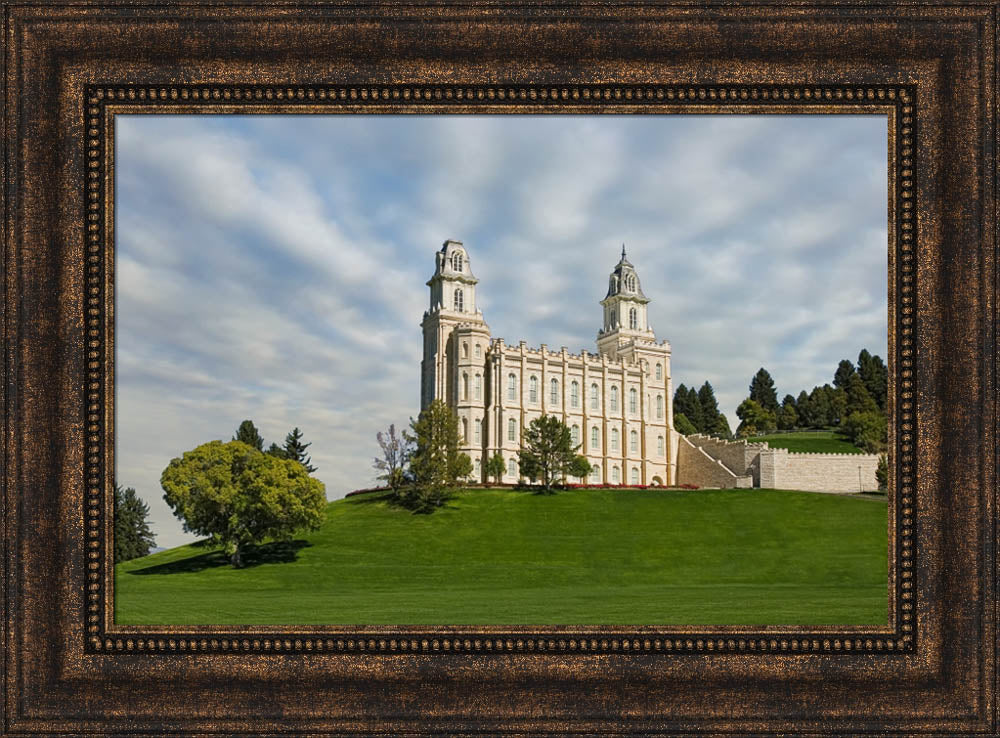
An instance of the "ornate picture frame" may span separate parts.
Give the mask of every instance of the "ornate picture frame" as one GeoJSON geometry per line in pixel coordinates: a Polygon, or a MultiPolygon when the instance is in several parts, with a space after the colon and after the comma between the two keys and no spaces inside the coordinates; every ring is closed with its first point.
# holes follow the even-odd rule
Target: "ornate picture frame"
{"type": "Polygon", "coordinates": [[[4,484],[4,734],[21,735],[102,731],[128,734],[197,733],[746,733],[785,732],[997,734],[996,155],[997,5],[718,5],[455,4],[70,5],[5,3],[4,484]],[[113,618],[110,542],[114,424],[113,118],[120,113],[309,112],[335,113],[875,113],[889,120],[889,367],[890,371],[889,622],[886,627],[577,627],[117,626],[113,618]]]}

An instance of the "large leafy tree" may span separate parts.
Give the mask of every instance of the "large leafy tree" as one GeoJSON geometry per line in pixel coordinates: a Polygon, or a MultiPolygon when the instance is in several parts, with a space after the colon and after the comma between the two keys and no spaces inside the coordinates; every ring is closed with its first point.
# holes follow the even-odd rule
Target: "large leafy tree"
{"type": "Polygon", "coordinates": [[[887,428],[886,415],[876,410],[864,412],[854,412],[847,416],[842,425],[843,433],[849,437],[854,445],[868,453],[880,453],[886,450],[887,442],[887,428]]]}
{"type": "Polygon", "coordinates": [[[736,433],[740,437],[747,437],[763,432],[774,430],[776,426],[776,418],[774,413],[761,407],[756,401],[748,398],[739,405],[736,412],[741,421],[736,433]]]}
{"type": "Polygon", "coordinates": [[[485,467],[485,471],[487,478],[492,477],[496,483],[500,482],[506,470],[504,459],[501,453],[498,451],[488,460],[485,467]]]}
{"type": "Polygon", "coordinates": [[[160,477],[165,500],[182,522],[185,531],[206,536],[226,551],[234,567],[241,567],[246,548],[269,539],[287,541],[298,531],[317,529],[323,521],[326,503],[324,485],[310,476],[300,463],[266,454],[242,441],[212,441],[187,452],[171,461],[160,477]]]}
{"type": "Polygon", "coordinates": [[[133,559],[148,555],[155,543],[155,538],[148,524],[149,507],[137,494],[135,489],[131,487],[123,488],[116,483],[114,505],[114,559],[116,563],[133,559]]]}
{"type": "Polygon", "coordinates": [[[776,413],[779,408],[775,386],[773,379],[769,373],[765,368],[761,367],[752,379],[749,388],[749,399],[757,403],[761,408],[772,413],[776,413]]]}
{"type": "Polygon", "coordinates": [[[523,436],[523,448],[518,452],[521,474],[532,480],[539,480],[546,492],[551,491],[552,482],[572,473],[573,465],[577,456],[576,451],[578,447],[573,446],[570,428],[556,417],[544,415],[531,421],[525,430],[523,436]]]}
{"type": "Polygon", "coordinates": [[[435,400],[421,412],[416,420],[411,420],[411,433],[403,433],[406,440],[415,446],[410,458],[409,468],[414,484],[408,488],[403,503],[419,512],[429,512],[443,504],[460,478],[467,476],[472,472],[472,462],[468,455],[460,452],[459,446],[461,438],[456,413],[441,400],[435,400]]]}
{"type": "Polygon", "coordinates": [[[311,460],[306,450],[312,443],[303,443],[303,435],[300,428],[296,427],[287,434],[283,450],[286,458],[297,461],[305,467],[308,473],[312,474],[318,469],[311,465],[311,460]]]}
{"type": "Polygon", "coordinates": [[[263,451],[263,439],[252,420],[248,419],[242,422],[238,428],[236,434],[232,440],[244,443],[259,451],[263,451]]]}

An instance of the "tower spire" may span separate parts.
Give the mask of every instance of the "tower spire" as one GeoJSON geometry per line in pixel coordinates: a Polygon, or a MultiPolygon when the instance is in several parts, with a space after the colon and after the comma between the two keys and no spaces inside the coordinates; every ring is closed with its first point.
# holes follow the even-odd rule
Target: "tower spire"
{"type": "Polygon", "coordinates": [[[621,256],[622,260],[626,260],[626,254],[625,245],[623,241],[622,246],[622,251],[621,256]]]}

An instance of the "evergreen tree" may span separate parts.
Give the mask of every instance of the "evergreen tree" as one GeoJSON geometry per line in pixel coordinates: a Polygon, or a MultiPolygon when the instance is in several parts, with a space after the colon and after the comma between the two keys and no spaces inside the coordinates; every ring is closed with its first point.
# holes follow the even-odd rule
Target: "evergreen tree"
{"type": "Polygon", "coordinates": [[[683,415],[690,420],[690,416],[691,410],[687,387],[682,383],[676,388],[673,403],[673,409],[676,425],[676,416],[680,414],[683,415]]]}
{"type": "Polygon", "coordinates": [[[815,427],[809,395],[804,389],[799,394],[796,400],[795,405],[800,427],[809,428],[815,427]]]}
{"type": "Polygon", "coordinates": [[[286,453],[284,448],[277,445],[276,443],[272,442],[269,447],[265,453],[275,457],[283,459],[287,458],[286,453]]]}
{"type": "Polygon", "coordinates": [[[703,408],[702,408],[698,391],[692,387],[687,390],[687,405],[689,413],[688,418],[699,432],[705,432],[707,419],[703,408]]]}
{"type": "Polygon", "coordinates": [[[725,414],[720,412],[717,417],[713,428],[710,432],[714,435],[724,439],[732,439],[732,433],[728,419],[725,414]]]}
{"type": "Polygon", "coordinates": [[[155,540],[148,523],[149,508],[132,487],[123,488],[116,483],[114,503],[114,562],[118,563],[148,555],[154,545],[155,540]]]}
{"type": "Polygon", "coordinates": [[[749,387],[750,394],[749,399],[757,403],[760,407],[769,412],[776,413],[779,408],[774,382],[767,370],[761,367],[753,378],[749,387]]]}
{"type": "Polygon", "coordinates": [[[795,404],[795,398],[790,395],[786,395],[776,416],[778,429],[789,430],[796,428],[799,422],[798,415],[795,404]]]}
{"type": "Polygon", "coordinates": [[[855,373],[848,378],[844,391],[846,395],[846,404],[844,415],[849,416],[854,413],[860,413],[879,412],[878,406],[867,390],[863,381],[859,374],[855,373]]]}
{"type": "Polygon", "coordinates": [[[540,479],[544,491],[550,491],[553,482],[570,473],[577,458],[569,427],[555,416],[544,415],[531,421],[524,431],[523,437],[524,447],[518,453],[521,473],[532,481],[540,479]]]}
{"type": "Polygon", "coordinates": [[[567,476],[579,478],[583,483],[592,471],[592,467],[587,458],[581,455],[576,455],[567,468],[567,476]]]}
{"type": "Polygon", "coordinates": [[[847,383],[850,377],[856,373],[854,366],[850,361],[845,359],[840,361],[833,380],[833,386],[837,389],[846,389],[847,383]]]}
{"type": "Polygon", "coordinates": [[[888,369],[879,355],[872,355],[864,348],[860,353],[858,359],[858,373],[866,388],[880,410],[885,412],[888,387],[888,369]]]}
{"type": "Polygon", "coordinates": [[[404,438],[415,447],[410,457],[409,467],[414,484],[408,487],[402,503],[418,512],[429,512],[443,504],[460,478],[467,476],[472,473],[472,463],[469,456],[459,451],[460,435],[457,414],[438,398],[420,413],[416,420],[411,420],[412,434],[404,432],[404,438]]]}
{"type": "Polygon", "coordinates": [[[247,419],[242,422],[232,440],[242,442],[259,451],[263,451],[263,440],[252,420],[247,419]]]}
{"type": "Polygon", "coordinates": [[[702,416],[702,431],[706,433],[711,433],[715,432],[720,412],[712,385],[706,380],[697,393],[702,416]]]}
{"type": "Polygon", "coordinates": [[[311,465],[311,460],[306,450],[312,443],[302,443],[303,435],[299,428],[296,427],[286,435],[284,450],[286,458],[298,461],[306,468],[307,472],[311,474],[318,469],[311,465]]]}
{"type": "Polygon", "coordinates": [[[674,429],[679,433],[683,435],[692,435],[698,432],[694,426],[683,413],[675,413],[673,418],[674,422],[674,429]]]}

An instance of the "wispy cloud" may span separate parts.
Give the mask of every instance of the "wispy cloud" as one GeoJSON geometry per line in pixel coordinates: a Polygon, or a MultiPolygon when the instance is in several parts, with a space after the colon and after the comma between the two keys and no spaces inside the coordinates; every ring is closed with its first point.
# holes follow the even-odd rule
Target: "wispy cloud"
{"type": "Polygon", "coordinates": [[[148,500],[160,546],[189,540],[162,500],[158,476],[171,458],[209,439],[229,439],[240,421],[252,417],[267,440],[280,442],[294,425],[303,429],[330,499],[371,482],[375,432],[391,423],[404,424],[419,406],[420,323],[435,251],[446,237],[465,241],[479,282],[479,304],[495,335],[509,340],[593,350],[608,276],[624,240],[650,299],[650,324],[672,344],[674,384],[711,381],[729,420],[759,365],[769,368],[782,395],[828,381],[837,362],[865,348],[886,355],[886,124],[883,118],[847,116],[544,116],[540,117],[366,116],[119,117],[117,129],[117,476],[148,500]]]}

